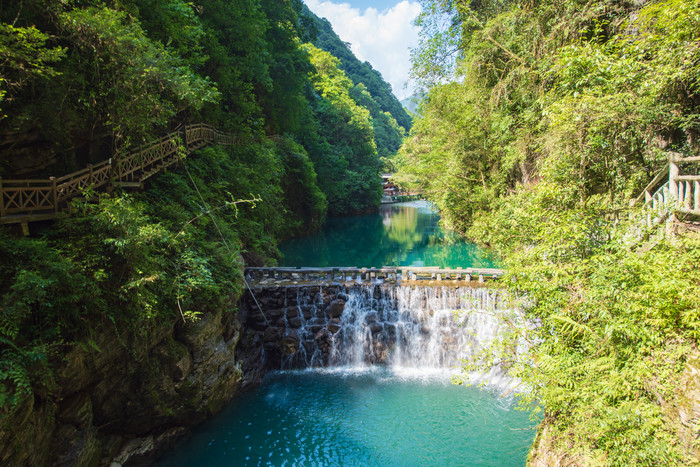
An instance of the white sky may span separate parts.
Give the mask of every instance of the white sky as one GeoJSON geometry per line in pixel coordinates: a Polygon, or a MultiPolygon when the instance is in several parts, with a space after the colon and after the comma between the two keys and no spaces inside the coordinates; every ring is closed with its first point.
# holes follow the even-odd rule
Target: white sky
{"type": "Polygon", "coordinates": [[[351,4],[337,0],[338,4],[328,0],[304,0],[307,6],[318,16],[329,20],[334,30],[343,41],[351,43],[352,52],[362,61],[368,61],[392,86],[394,94],[400,99],[410,96],[413,91],[413,85],[405,89],[410,69],[410,48],[415,48],[418,44],[418,28],[411,23],[422,10],[418,1],[408,0],[389,2],[379,2],[381,10],[373,7],[364,8],[365,2],[358,0],[350,0],[351,4]]]}

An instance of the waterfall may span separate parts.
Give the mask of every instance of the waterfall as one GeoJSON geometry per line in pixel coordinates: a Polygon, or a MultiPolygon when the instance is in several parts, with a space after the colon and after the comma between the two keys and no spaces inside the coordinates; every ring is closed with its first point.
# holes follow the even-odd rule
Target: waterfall
{"type": "MultiPolygon", "coordinates": [[[[452,369],[459,365],[461,359],[476,355],[495,338],[502,328],[504,317],[515,321],[520,314],[499,289],[464,287],[400,286],[377,284],[355,284],[348,286],[337,286],[332,289],[299,287],[295,289],[296,296],[285,300],[283,323],[284,330],[282,368],[343,366],[360,366],[380,364],[397,368],[452,369]]],[[[495,367],[487,378],[496,379],[503,373],[495,367]]]]}

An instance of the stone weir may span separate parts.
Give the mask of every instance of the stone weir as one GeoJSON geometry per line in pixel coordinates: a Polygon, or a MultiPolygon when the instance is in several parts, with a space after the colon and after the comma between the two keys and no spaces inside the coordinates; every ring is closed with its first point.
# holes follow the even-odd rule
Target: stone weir
{"type": "Polygon", "coordinates": [[[340,282],[366,283],[379,281],[393,283],[415,283],[422,285],[446,285],[450,283],[457,285],[468,285],[472,283],[484,284],[488,281],[496,280],[505,274],[503,270],[491,268],[448,268],[409,266],[389,267],[385,266],[380,268],[333,267],[245,267],[245,275],[248,280],[261,285],[282,284],[326,284],[340,282]]]}
{"type": "Polygon", "coordinates": [[[496,336],[504,319],[520,320],[520,314],[501,291],[493,288],[469,286],[411,286],[380,283],[321,285],[257,285],[246,293],[241,304],[241,317],[247,330],[242,343],[249,349],[262,349],[256,363],[266,370],[277,369],[376,364],[409,367],[452,368],[462,359],[475,354],[496,336]]]}

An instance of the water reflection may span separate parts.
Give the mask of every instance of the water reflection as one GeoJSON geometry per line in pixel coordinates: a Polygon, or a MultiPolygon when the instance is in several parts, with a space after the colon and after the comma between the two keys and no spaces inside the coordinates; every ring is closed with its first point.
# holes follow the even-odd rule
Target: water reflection
{"type": "Polygon", "coordinates": [[[344,266],[370,267],[391,266],[487,267],[494,267],[494,262],[483,249],[443,230],[438,224],[440,215],[426,202],[419,201],[392,205],[384,205],[378,214],[338,218],[329,218],[324,228],[316,235],[288,240],[279,246],[284,256],[280,263],[284,266],[307,266],[311,267],[344,266]]]}

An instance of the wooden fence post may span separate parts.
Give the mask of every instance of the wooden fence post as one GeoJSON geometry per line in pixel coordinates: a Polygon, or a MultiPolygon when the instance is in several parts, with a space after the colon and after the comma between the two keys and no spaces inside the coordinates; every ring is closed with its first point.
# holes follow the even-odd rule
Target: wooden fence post
{"type": "Polygon", "coordinates": [[[676,207],[680,204],[678,187],[678,183],[676,178],[679,174],[679,168],[675,162],[675,158],[672,153],[669,157],[669,188],[672,198],[674,198],[675,206],[676,207]]]}
{"type": "Polygon", "coordinates": [[[3,187],[2,183],[2,179],[0,176],[0,218],[5,216],[4,195],[3,187]]]}
{"type": "Polygon", "coordinates": [[[122,174],[122,169],[121,158],[118,154],[115,159],[116,169],[116,177],[115,177],[117,181],[121,182],[122,174]]]}
{"type": "MultiPolygon", "coordinates": [[[[50,181],[51,181],[52,199],[53,204],[54,212],[58,212],[57,192],[56,181],[55,177],[51,176],[53,177],[49,177],[50,181]]],[[[37,197],[38,199],[38,194],[37,197]]]]}
{"type": "Polygon", "coordinates": [[[90,184],[94,183],[93,177],[94,178],[93,172],[93,168],[92,164],[88,164],[87,166],[89,170],[89,175],[88,184],[90,184]]]}
{"type": "Polygon", "coordinates": [[[112,158],[109,158],[108,163],[109,167],[107,175],[107,191],[110,192],[114,189],[114,170],[112,162],[112,158]]]}

